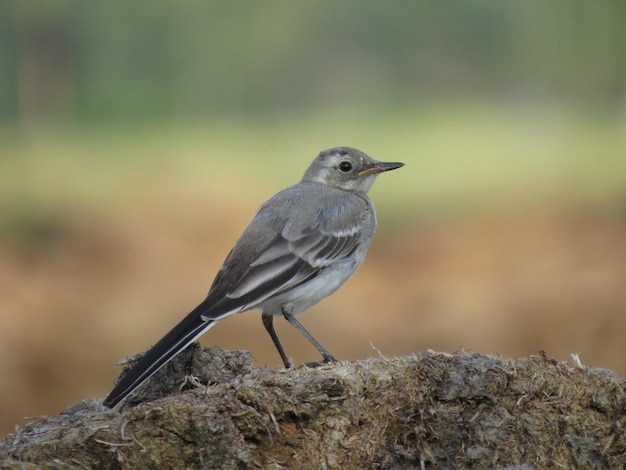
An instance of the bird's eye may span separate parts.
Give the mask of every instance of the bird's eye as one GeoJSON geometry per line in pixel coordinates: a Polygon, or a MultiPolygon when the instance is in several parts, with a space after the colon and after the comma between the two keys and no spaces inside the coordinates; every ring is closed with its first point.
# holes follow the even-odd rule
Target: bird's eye
{"type": "Polygon", "coordinates": [[[347,173],[351,171],[353,168],[353,166],[351,162],[347,161],[343,161],[339,163],[338,168],[341,172],[347,173]]]}

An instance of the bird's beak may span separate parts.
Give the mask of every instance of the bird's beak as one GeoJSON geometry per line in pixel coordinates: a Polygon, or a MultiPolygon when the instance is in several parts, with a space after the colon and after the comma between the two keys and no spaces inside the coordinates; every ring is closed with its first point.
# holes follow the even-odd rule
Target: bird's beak
{"type": "Polygon", "coordinates": [[[357,174],[359,177],[368,175],[381,173],[387,171],[393,170],[404,166],[404,163],[396,162],[377,162],[365,170],[363,170],[357,174]]]}

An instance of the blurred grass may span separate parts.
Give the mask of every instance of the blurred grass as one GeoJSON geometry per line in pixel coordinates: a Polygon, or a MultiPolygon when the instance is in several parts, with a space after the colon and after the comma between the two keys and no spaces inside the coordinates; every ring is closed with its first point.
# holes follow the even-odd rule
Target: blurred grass
{"type": "Polygon", "coordinates": [[[97,203],[103,209],[121,204],[128,198],[159,190],[159,183],[174,191],[200,196],[209,192],[238,199],[250,192],[270,191],[295,182],[319,150],[337,145],[357,146],[379,160],[404,161],[408,166],[391,180],[372,189],[379,204],[393,203],[399,213],[410,207],[424,207],[430,212],[456,211],[471,208],[495,209],[547,198],[575,203],[614,203],[626,197],[626,120],[625,116],[593,115],[556,107],[536,109],[526,104],[467,102],[448,106],[416,105],[412,110],[370,109],[359,110],[325,109],[306,116],[283,114],[245,120],[229,119],[159,123],[141,126],[20,130],[3,128],[0,135],[0,211],[97,203]]]}

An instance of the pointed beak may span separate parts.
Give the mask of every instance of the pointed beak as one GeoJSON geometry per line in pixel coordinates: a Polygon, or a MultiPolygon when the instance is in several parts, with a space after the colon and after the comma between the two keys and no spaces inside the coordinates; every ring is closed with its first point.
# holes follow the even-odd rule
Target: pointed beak
{"type": "Polygon", "coordinates": [[[358,173],[359,177],[368,175],[381,173],[387,171],[393,170],[404,166],[404,163],[396,162],[377,162],[365,170],[358,173]]]}

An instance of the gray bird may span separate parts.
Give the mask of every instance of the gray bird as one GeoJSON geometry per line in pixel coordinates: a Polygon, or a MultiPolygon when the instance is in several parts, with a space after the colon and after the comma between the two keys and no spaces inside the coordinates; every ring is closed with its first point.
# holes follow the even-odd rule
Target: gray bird
{"type": "Polygon", "coordinates": [[[226,259],[215,279],[205,300],[201,303],[144,355],[123,377],[104,401],[104,406],[113,407],[123,400],[152,375],[220,320],[234,314],[253,309],[261,310],[263,323],[287,368],[293,367],[273,327],[273,317],[280,314],[313,344],[327,362],[336,362],[335,358],[301,325],[296,316],[337,290],[354,272],[363,260],[376,228],[375,209],[367,194],[378,174],[402,167],[404,163],[376,161],[357,149],[345,146],[322,151],[313,161],[298,184],[282,190],[262,205],[226,259]]]}

